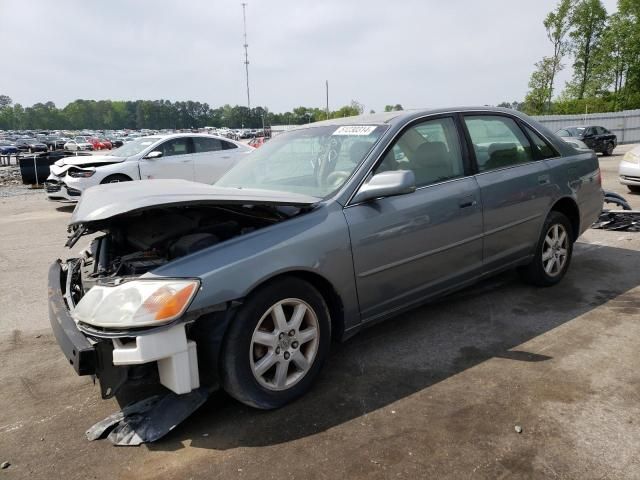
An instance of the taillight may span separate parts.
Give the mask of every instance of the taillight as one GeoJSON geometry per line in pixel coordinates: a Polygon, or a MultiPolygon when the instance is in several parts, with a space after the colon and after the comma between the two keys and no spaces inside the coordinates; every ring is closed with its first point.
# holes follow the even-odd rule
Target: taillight
{"type": "Polygon", "coordinates": [[[601,188],[602,184],[602,176],[600,168],[598,168],[597,170],[596,177],[597,183],[601,188]]]}

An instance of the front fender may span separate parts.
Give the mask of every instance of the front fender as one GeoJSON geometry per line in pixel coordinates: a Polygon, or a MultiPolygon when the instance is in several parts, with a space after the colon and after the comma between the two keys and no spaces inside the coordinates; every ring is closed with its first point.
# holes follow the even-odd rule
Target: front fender
{"type": "Polygon", "coordinates": [[[321,205],[312,211],[282,222],[230,240],[173,261],[145,275],[147,277],[198,277],[201,281],[201,289],[190,307],[189,311],[204,310],[215,305],[243,298],[259,285],[282,273],[306,271],[315,273],[328,281],[340,297],[344,308],[345,330],[355,326],[360,322],[359,308],[357,300],[349,235],[342,208],[336,201],[321,205]]]}

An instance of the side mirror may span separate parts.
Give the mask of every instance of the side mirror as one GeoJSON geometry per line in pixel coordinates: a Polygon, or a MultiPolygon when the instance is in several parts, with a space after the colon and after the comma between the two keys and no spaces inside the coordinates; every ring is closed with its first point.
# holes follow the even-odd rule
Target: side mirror
{"type": "Polygon", "coordinates": [[[152,151],[147,154],[144,158],[147,159],[155,159],[163,156],[163,152],[159,151],[155,150],[157,151],[152,151]]]}
{"type": "Polygon", "coordinates": [[[367,183],[362,186],[353,199],[353,203],[360,203],[377,198],[394,196],[412,193],[416,189],[414,172],[410,170],[397,170],[384,172],[374,175],[367,183]]]}

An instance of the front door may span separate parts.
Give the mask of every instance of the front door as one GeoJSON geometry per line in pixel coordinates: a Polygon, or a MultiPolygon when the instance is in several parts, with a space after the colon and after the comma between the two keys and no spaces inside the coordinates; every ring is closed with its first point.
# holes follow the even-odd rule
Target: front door
{"type": "Polygon", "coordinates": [[[363,321],[375,320],[430,297],[480,274],[482,258],[482,209],[478,186],[473,176],[466,175],[458,132],[453,117],[442,117],[416,124],[405,130],[372,174],[390,170],[411,170],[415,173],[417,190],[413,193],[347,206],[344,211],[350,232],[358,294],[363,321]]]}
{"type": "Polygon", "coordinates": [[[144,158],[140,160],[139,165],[141,179],[182,179],[194,181],[194,163],[191,140],[189,137],[179,137],[168,140],[154,148],[153,151],[158,151],[162,152],[162,156],[155,158],[144,158]]]}

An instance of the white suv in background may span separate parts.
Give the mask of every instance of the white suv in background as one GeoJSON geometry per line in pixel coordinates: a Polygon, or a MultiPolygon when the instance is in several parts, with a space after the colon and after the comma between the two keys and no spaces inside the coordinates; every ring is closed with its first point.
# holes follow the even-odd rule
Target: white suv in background
{"type": "Polygon", "coordinates": [[[211,184],[218,180],[226,172],[254,149],[246,145],[224,138],[203,134],[173,134],[142,137],[127,143],[105,155],[75,156],[63,158],[50,167],[51,173],[45,184],[45,190],[49,199],[56,200],[77,201],[84,190],[94,185],[135,180],[161,179],[182,179],[211,184]]]}

